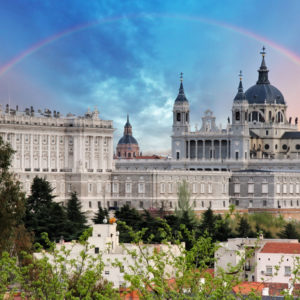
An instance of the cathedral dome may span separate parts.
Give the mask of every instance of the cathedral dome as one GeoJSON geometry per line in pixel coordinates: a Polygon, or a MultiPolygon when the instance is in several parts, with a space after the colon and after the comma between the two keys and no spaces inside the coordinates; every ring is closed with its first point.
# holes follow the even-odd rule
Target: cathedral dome
{"type": "Polygon", "coordinates": [[[125,135],[122,137],[121,138],[118,143],[118,145],[125,144],[138,144],[138,143],[134,137],[130,135],[125,135]]]}
{"type": "Polygon", "coordinates": [[[262,62],[260,67],[258,71],[259,75],[258,80],[255,85],[249,88],[245,93],[246,98],[249,104],[265,104],[263,103],[272,104],[285,104],[284,98],[281,92],[277,88],[270,84],[268,77],[268,71],[265,61],[265,49],[263,46],[263,51],[261,52],[262,56],[262,62]]]}
{"type": "Polygon", "coordinates": [[[248,89],[245,93],[246,99],[247,99],[249,104],[264,104],[265,102],[269,104],[273,103],[280,104],[285,104],[285,102],[284,98],[282,94],[277,88],[270,84],[256,84],[248,89]]]}

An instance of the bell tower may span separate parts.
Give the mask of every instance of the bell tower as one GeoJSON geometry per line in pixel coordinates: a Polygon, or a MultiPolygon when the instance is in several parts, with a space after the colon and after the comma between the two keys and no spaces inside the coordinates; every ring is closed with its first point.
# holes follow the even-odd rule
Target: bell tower
{"type": "Polygon", "coordinates": [[[250,140],[249,137],[248,114],[248,109],[249,105],[243,90],[242,79],[242,70],[239,75],[240,79],[238,88],[238,92],[235,97],[233,102],[232,113],[232,132],[233,136],[231,140],[231,158],[237,160],[245,160],[249,159],[249,144],[250,140]]]}
{"type": "Polygon", "coordinates": [[[180,84],[178,96],[175,100],[173,108],[173,112],[172,143],[172,157],[177,159],[186,158],[185,139],[184,134],[190,131],[190,114],[189,103],[185,95],[183,85],[183,72],[180,75],[180,84]]]}

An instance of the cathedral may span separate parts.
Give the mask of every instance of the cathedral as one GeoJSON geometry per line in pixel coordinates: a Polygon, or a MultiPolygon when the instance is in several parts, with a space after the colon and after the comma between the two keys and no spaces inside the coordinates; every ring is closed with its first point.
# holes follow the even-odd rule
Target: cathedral
{"type": "Polygon", "coordinates": [[[264,48],[258,73],[258,79],[253,86],[244,91],[241,73],[236,95],[232,98],[232,114],[224,128],[216,125],[216,119],[211,110],[206,110],[202,118],[202,126],[192,131],[191,126],[189,101],[184,90],[182,75],[180,82],[179,91],[173,106],[173,121],[170,125],[172,157],[152,156],[141,156],[138,143],[132,134],[132,129],[128,115],[123,135],[119,140],[114,157],[113,150],[113,121],[101,119],[98,110],[88,111],[81,117],[70,114],[64,116],[56,111],[52,112],[48,109],[35,111],[32,107],[21,111],[18,107],[14,109],[7,105],[3,110],[0,106],[0,135],[16,151],[12,163],[12,168],[23,185],[24,191],[29,195],[31,182],[35,176],[45,177],[53,187],[56,201],[65,205],[69,198],[71,192],[76,191],[88,216],[92,218],[100,206],[115,209],[127,204],[139,210],[148,209],[153,211],[162,209],[168,212],[174,211],[177,205],[177,189],[184,180],[189,184],[191,205],[199,215],[210,206],[215,212],[225,213],[233,203],[238,210],[252,212],[266,211],[288,217],[300,219],[300,133],[297,126],[298,118],[293,121],[286,115],[287,103],[280,90],[270,83],[264,48]]]}

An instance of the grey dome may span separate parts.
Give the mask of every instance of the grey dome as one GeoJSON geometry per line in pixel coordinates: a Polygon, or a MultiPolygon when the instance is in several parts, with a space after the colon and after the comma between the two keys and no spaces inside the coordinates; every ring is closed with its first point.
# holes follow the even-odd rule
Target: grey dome
{"type": "Polygon", "coordinates": [[[277,88],[270,84],[256,84],[248,89],[245,93],[246,99],[247,99],[249,104],[264,104],[265,102],[269,104],[273,103],[280,104],[285,104],[285,102],[284,98],[282,94],[277,88]]]}
{"type": "Polygon", "coordinates": [[[133,136],[129,135],[125,135],[119,140],[118,145],[123,144],[138,144],[136,140],[133,136]]]}

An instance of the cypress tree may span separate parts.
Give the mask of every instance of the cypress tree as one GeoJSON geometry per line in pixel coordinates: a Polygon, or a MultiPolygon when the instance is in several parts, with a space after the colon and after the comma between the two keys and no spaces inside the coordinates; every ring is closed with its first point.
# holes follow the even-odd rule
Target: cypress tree
{"type": "Polygon", "coordinates": [[[91,220],[95,223],[93,224],[103,224],[104,217],[105,218],[106,218],[108,222],[108,212],[106,208],[104,209],[100,206],[99,205],[98,211],[95,215],[93,219],[91,220]]]}

